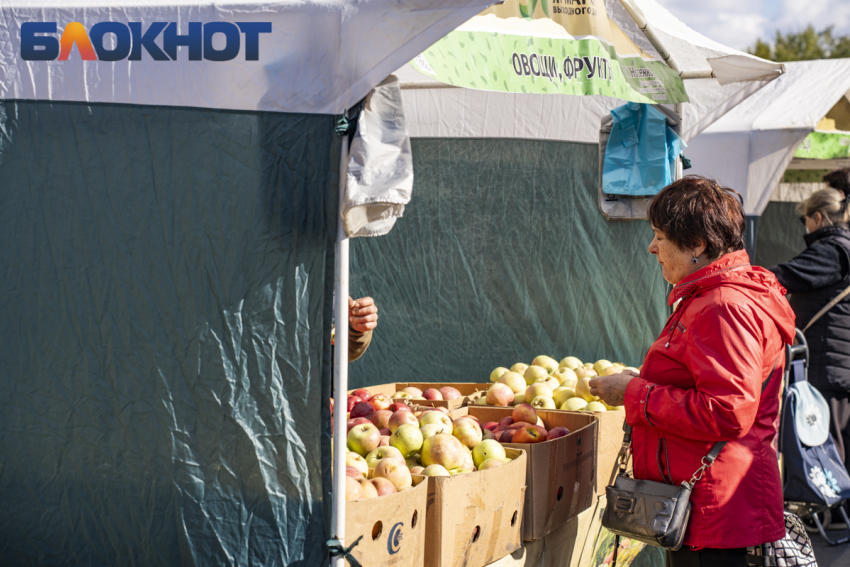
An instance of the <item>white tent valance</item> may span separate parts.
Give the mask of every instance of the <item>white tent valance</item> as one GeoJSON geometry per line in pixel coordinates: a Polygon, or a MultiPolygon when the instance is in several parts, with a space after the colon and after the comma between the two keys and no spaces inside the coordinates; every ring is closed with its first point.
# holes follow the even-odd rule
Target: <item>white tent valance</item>
{"type": "Polygon", "coordinates": [[[180,0],[164,3],[154,0],[79,0],[72,5],[21,0],[12,0],[0,7],[0,99],[16,99],[182,106],[244,110],[339,114],[363,98],[372,88],[421,51],[490,4],[493,0],[432,0],[426,3],[400,3],[387,0],[336,0],[207,2],[180,0]],[[48,24],[47,28],[27,25],[35,23],[48,24]],[[67,43],[68,59],[62,60],[67,43]]]}

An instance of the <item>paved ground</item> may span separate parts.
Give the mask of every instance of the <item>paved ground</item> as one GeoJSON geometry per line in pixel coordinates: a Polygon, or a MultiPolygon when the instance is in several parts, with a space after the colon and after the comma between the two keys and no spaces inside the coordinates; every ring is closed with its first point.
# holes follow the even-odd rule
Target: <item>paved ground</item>
{"type": "MultiPolygon", "coordinates": [[[[850,543],[834,546],[829,546],[819,534],[809,534],[813,544],[817,561],[819,567],[845,567],[850,566],[850,543]]],[[[827,534],[831,539],[836,538],[845,537],[846,532],[829,530],[827,534]]]]}

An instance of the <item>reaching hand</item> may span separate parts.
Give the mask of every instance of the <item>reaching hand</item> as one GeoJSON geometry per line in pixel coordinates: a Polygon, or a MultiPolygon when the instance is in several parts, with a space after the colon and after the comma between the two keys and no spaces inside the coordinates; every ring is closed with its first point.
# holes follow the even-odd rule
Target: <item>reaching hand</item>
{"type": "Polygon", "coordinates": [[[632,370],[625,370],[621,373],[602,377],[594,377],[589,381],[590,391],[592,395],[600,397],[605,403],[611,406],[620,406],[624,405],[624,398],[627,387],[632,378],[639,375],[632,370]]]}
{"type": "Polygon", "coordinates": [[[355,301],[349,296],[349,325],[352,330],[361,333],[374,329],[377,325],[378,315],[377,316],[378,309],[371,297],[367,297],[361,298],[355,301]]]}

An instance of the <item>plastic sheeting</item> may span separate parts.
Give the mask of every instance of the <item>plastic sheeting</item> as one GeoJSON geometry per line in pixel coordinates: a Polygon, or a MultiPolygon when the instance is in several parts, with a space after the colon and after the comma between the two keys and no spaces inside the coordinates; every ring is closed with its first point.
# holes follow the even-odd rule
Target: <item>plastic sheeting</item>
{"type": "Polygon", "coordinates": [[[412,146],[417,170],[413,197],[403,219],[388,236],[377,239],[355,239],[351,245],[351,287],[353,296],[371,295],[379,306],[381,319],[367,354],[350,366],[352,388],[393,381],[445,381],[488,382],[492,368],[530,361],[538,354],[562,357],[572,354],[586,360],[608,358],[637,366],[666,320],[666,286],[655,259],[646,250],[653,234],[645,221],[609,223],[596,208],[598,145],[514,140],[480,140],[414,139],[412,146]]]}
{"type": "Polygon", "coordinates": [[[798,220],[799,215],[796,211],[796,202],[790,202],[770,201],[759,219],[756,242],[756,252],[754,264],[764,267],[769,267],[790,260],[806,249],[806,245],[804,240],[805,228],[798,220]]]}
{"type": "Polygon", "coordinates": [[[65,103],[6,102],[0,105],[0,425],[0,564],[8,565],[246,565],[315,567],[327,561],[324,505],[331,486],[321,456],[330,452],[329,412],[324,403],[330,390],[329,346],[339,146],[332,117],[65,103]]]}

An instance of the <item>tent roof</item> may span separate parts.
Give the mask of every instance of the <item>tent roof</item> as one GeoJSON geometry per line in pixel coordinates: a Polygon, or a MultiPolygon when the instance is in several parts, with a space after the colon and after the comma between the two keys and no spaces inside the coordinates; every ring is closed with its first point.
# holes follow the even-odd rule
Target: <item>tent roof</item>
{"type": "MultiPolygon", "coordinates": [[[[416,137],[517,138],[598,143],[600,120],[614,108],[625,104],[622,100],[610,97],[504,93],[447,87],[406,65],[396,72],[401,81],[410,135],[416,137]]],[[[669,53],[673,65],[686,77],[710,77],[713,72],[716,78],[692,79],[684,82],[691,102],[683,105],[685,139],[687,140],[782,72],[783,66],[719,44],[689,28],[653,0],[604,0],[609,16],[632,41],[653,57],[663,59],[639,25],[646,25],[658,44],[669,53]]]]}
{"type": "Polygon", "coordinates": [[[821,120],[850,89],[850,58],[787,63],[785,74],[770,83],[693,139],[685,153],[692,160],[694,167],[688,172],[709,176],[741,192],[744,196],[746,213],[752,215],[761,214],[791,161],[797,147],[821,120]]]}
{"type": "MultiPolygon", "coordinates": [[[[0,5],[0,27],[6,31],[6,40],[0,43],[0,99],[72,101],[205,107],[210,108],[337,114],[356,103],[391,72],[496,0],[430,0],[426,2],[398,2],[394,0],[245,0],[226,2],[187,0],[77,0],[73,2],[11,0],[0,5]],[[229,61],[189,61],[188,47],[178,47],[176,60],[155,61],[143,48],[141,60],[83,61],[76,45],[67,60],[38,61],[21,59],[21,25],[30,22],[57,22],[58,31],[51,36],[58,40],[67,24],[80,21],[88,32],[99,22],[141,22],[145,31],[152,22],[176,22],[179,35],[187,35],[190,22],[270,22],[271,32],[259,35],[259,60],[246,60],[245,35],[241,35],[239,56],[229,61]]],[[[211,40],[218,50],[224,48],[224,33],[211,40]]],[[[107,49],[115,46],[113,34],[107,33],[103,42],[107,49]]],[[[165,32],[158,34],[154,42],[162,49],[165,32]]]]}

